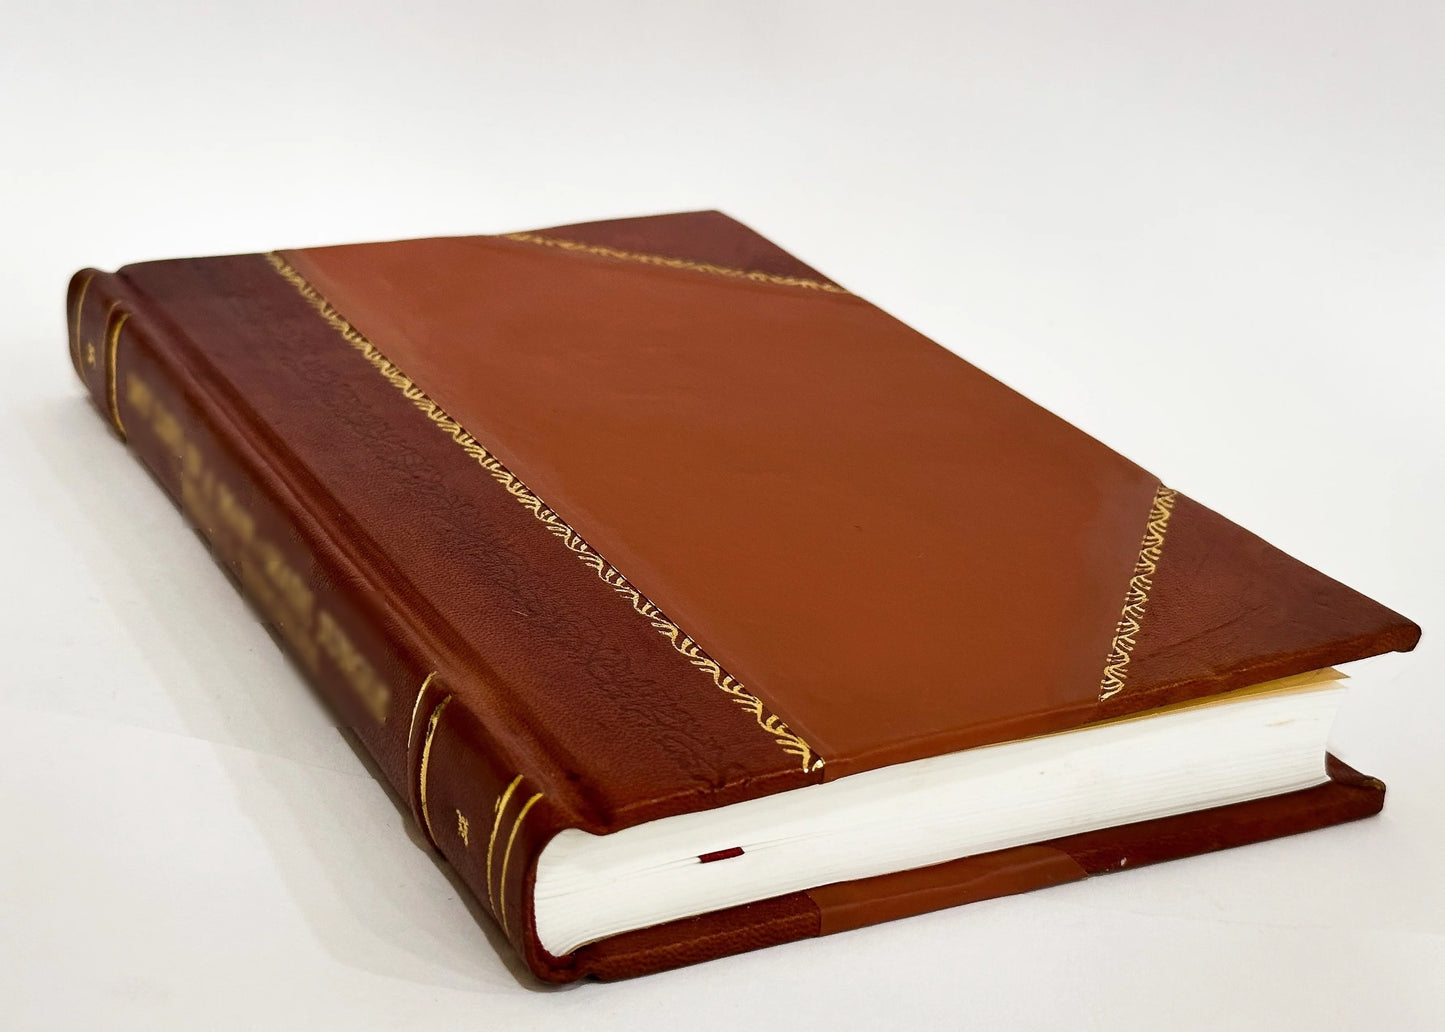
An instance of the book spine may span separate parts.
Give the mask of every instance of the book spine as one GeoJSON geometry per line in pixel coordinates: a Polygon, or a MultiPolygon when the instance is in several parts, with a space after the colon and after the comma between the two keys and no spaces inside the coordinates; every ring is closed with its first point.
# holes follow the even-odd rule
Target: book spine
{"type": "MultiPolygon", "coordinates": [[[[67,303],[71,360],[104,418],[203,536],[218,561],[307,678],[372,755],[389,784],[405,800],[429,840],[451,860],[479,898],[497,912],[493,883],[479,884],[484,866],[470,858],[463,812],[484,809],[488,825],[494,786],[516,779],[516,758],[503,756],[482,722],[451,701],[447,650],[418,620],[398,611],[326,517],[336,509],[314,487],[287,477],[284,447],[208,363],[203,350],[173,327],[163,311],[119,275],[86,269],[72,278],[67,303]],[[442,826],[428,810],[427,767],[439,732],[447,737],[445,769],[432,769],[433,791],[446,790],[448,811],[457,810],[457,822],[442,826]]],[[[528,910],[518,890],[512,925],[528,910]]],[[[529,780],[517,788],[528,798],[533,791],[529,780]]]]}

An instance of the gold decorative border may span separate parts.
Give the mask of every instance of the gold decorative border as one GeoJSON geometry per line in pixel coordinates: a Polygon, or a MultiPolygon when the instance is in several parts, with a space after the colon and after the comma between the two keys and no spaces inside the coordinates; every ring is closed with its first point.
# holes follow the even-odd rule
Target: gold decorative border
{"type": "Polygon", "coordinates": [[[501,235],[502,239],[668,268],[690,270],[757,282],[816,290],[823,292],[850,295],[850,291],[831,283],[800,277],[787,276],[751,270],[745,270],[689,260],[590,244],[532,233],[521,232],[501,235]]]}
{"type": "Polygon", "coordinates": [[[1160,485],[1156,491],[1149,514],[1146,531],[1126,596],[1122,613],[1105,667],[1098,698],[1101,702],[1124,689],[1128,665],[1152,586],[1152,579],[1161,556],[1168,523],[1177,495],[1175,491],[1160,485]]]}
{"type": "Polygon", "coordinates": [[[808,743],[727,672],[608,562],[489,451],[432,400],[329,303],[280,254],[267,253],[267,260],[335,330],[397,389],[492,476],[510,494],[601,579],[630,602],[631,607],[667,639],[671,646],[712,679],[716,687],[731,696],[785,752],[796,757],[805,771],[817,771],[824,766],[823,758],[815,755],[808,743]]]}

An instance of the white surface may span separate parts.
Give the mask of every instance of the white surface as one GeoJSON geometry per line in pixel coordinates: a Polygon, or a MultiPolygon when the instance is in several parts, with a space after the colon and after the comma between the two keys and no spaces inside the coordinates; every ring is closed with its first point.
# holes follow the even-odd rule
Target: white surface
{"type": "Polygon", "coordinates": [[[0,40],[0,511],[5,549],[0,615],[0,1020],[7,1028],[846,1029],[880,1027],[1437,1029],[1445,1022],[1445,692],[1441,692],[1445,502],[1445,26],[1437,3],[968,3],[927,7],[733,4],[326,4],[7,4],[0,40]],[[1333,743],[1345,759],[1391,785],[1380,819],[755,953],[628,983],[543,992],[521,978],[485,920],[474,916],[162,495],[83,401],[66,358],[62,296],[70,271],[142,259],[441,233],[485,232],[709,205],[727,210],[1198,498],[1426,626],[1416,654],[1380,660],[1372,688],[1346,700],[1333,743]]]}
{"type": "Polygon", "coordinates": [[[535,886],[536,935],[546,950],[559,957],[606,936],[829,884],[919,868],[986,852],[1309,788],[1327,782],[1325,750],[1332,722],[1345,693],[1345,682],[1329,681],[1315,687],[1207,702],[1148,717],[915,760],[708,811],[679,814],[602,836],[567,828],[550,840],[539,857],[535,886]],[[700,856],[740,847],[742,855],[702,864],[700,856]]]}

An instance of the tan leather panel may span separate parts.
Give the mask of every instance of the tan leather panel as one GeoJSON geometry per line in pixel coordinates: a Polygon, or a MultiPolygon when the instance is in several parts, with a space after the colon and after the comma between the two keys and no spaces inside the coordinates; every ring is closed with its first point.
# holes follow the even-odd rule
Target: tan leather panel
{"type": "MultiPolygon", "coordinates": [[[[395,711],[375,754],[405,759],[412,791],[416,791],[420,746],[414,702],[428,672],[439,673],[419,718],[449,692],[456,696],[442,731],[472,726],[473,762],[504,782],[520,772],[547,783],[548,800],[568,814],[566,823],[599,833],[660,816],[796,787],[814,780],[703,672],[695,668],[538,520],[347,343],[261,255],[132,265],[121,281],[137,304],[119,360],[122,379],[141,339],[196,382],[192,418],[206,432],[255,457],[230,485],[276,499],[305,498],[280,510],[299,528],[315,563],[300,564],[321,608],[354,607],[367,616],[347,634],[379,670],[393,648],[412,658],[410,672],[389,682],[395,711]]],[[[490,782],[467,766],[455,773],[472,796],[490,782]]],[[[447,760],[435,755],[434,781],[451,777],[447,760]]],[[[88,319],[101,320],[106,306],[97,303],[88,319]]]]}
{"type": "Polygon", "coordinates": [[[451,238],[287,252],[286,257],[338,310],[488,447],[643,592],[826,758],[830,777],[899,760],[1078,724],[1091,713],[1157,482],[1154,477],[867,303],[853,297],[628,262],[494,238],[451,238]]]}

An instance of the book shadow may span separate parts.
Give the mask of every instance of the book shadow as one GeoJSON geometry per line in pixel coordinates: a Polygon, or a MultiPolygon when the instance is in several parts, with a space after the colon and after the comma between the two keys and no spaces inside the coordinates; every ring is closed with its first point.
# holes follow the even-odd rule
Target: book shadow
{"type": "Polygon", "coordinates": [[[432,849],[372,759],[282,648],[259,647],[258,623],[279,647],[280,639],[261,614],[235,590],[233,602],[198,610],[196,596],[218,594],[216,576],[236,581],[151,475],[130,455],[88,399],[51,397],[20,413],[32,451],[53,476],[53,516],[90,570],[109,608],[129,633],[189,736],[215,745],[215,756],[235,790],[236,807],[265,845],[290,896],[318,942],[343,964],[393,978],[465,991],[496,988],[499,982],[535,992],[566,991],[536,979],[452,867],[432,849]],[[395,818],[377,827],[377,802],[365,803],[343,781],[364,771],[381,789],[395,818]],[[471,914],[471,923],[455,920],[456,905],[417,861],[419,850],[471,914]],[[348,748],[337,748],[337,732],[348,748]]]}

